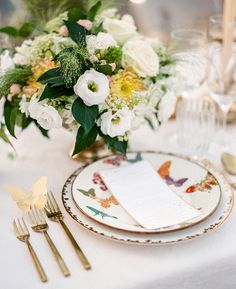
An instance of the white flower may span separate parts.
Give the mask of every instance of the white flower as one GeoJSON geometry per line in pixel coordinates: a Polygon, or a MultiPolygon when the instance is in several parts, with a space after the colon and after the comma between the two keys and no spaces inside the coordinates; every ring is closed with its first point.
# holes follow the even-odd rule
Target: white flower
{"type": "Polygon", "coordinates": [[[111,137],[122,136],[131,129],[132,122],[133,116],[133,112],[126,108],[124,108],[120,110],[113,114],[112,111],[108,111],[102,114],[101,116],[101,120],[100,124],[102,133],[111,137]]]}
{"type": "Polygon", "coordinates": [[[15,48],[16,52],[16,54],[14,56],[14,60],[15,64],[20,65],[29,65],[30,60],[31,48],[32,41],[30,40],[25,40],[22,44],[21,46],[15,48]]]}
{"type": "Polygon", "coordinates": [[[77,82],[74,86],[74,90],[75,94],[79,96],[84,102],[85,104],[89,106],[96,105],[104,103],[105,100],[109,94],[109,81],[107,77],[103,74],[94,70],[95,69],[89,69],[91,70],[87,70],[84,74],[80,76],[77,82]]]}
{"type": "Polygon", "coordinates": [[[0,76],[4,74],[9,70],[15,68],[15,65],[13,60],[9,54],[9,51],[7,50],[3,52],[0,56],[0,76]]]}
{"type": "Polygon", "coordinates": [[[19,104],[20,105],[19,107],[20,111],[26,115],[26,117],[28,117],[30,113],[29,112],[29,108],[30,102],[26,100],[28,99],[25,97],[27,96],[23,95],[19,104]]]}
{"type": "Polygon", "coordinates": [[[153,49],[146,41],[140,40],[130,40],[123,46],[122,63],[123,67],[130,66],[134,69],[136,73],[138,73],[140,77],[155,76],[159,71],[159,58],[158,56],[153,49]]]}
{"type": "Polygon", "coordinates": [[[0,101],[0,123],[3,121],[4,115],[3,116],[4,110],[5,98],[1,98],[0,101]]]}
{"type": "Polygon", "coordinates": [[[109,9],[105,9],[100,13],[101,14],[97,16],[102,17],[102,19],[109,18],[114,18],[116,15],[118,11],[117,8],[107,8],[109,9]]]}
{"type": "Polygon", "coordinates": [[[111,34],[118,43],[122,44],[124,43],[134,36],[135,36],[136,32],[136,27],[132,18],[133,17],[129,15],[125,15],[120,19],[122,20],[117,19],[105,18],[104,22],[103,23],[103,28],[110,34],[111,34]]]}
{"type": "Polygon", "coordinates": [[[108,48],[113,46],[117,46],[117,43],[113,37],[113,36],[107,33],[101,32],[99,32],[96,37],[95,35],[90,35],[86,37],[86,39],[87,49],[90,54],[94,54],[94,53],[97,49],[100,50],[104,50],[108,48]]]}
{"type": "Polygon", "coordinates": [[[158,109],[158,118],[160,122],[166,122],[174,112],[175,110],[175,109],[177,98],[175,94],[172,90],[170,90],[166,92],[166,93],[162,98],[159,104],[158,109]]]}
{"type": "Polygon", "coordinates": [[[34,98],[36,97],[32,97],[29,104],[28,110],[31,118],[35,119],[39,125],[43,128],[47,130],[55,128],[60,128],[62,125],[62,119],[59,114],[57,110],[55,108],[44,103],[39,102],[34,98]]]}

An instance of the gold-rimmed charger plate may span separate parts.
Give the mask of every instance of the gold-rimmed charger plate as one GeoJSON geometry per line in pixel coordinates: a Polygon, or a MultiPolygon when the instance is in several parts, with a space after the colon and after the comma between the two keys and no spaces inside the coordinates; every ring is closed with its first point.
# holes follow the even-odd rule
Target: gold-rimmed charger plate
{"type": "Polygon", "coordinates": [[[149,234],[131,233],[119,230],[113,229],[107,226],[105,226],[89,218],[78,209],[75,204],[72,197],[72,185],[81,168],[74,172],[67,180],[63,188],[62,195],[62,201],[66,211],[73,220],[87,230],[101,237],[129,244],[150,245],[159,245],[174,244],[189,240],[193,240],[217,229],[229,216],[232,210],[234,202],[234,195],[230,186],[224,178],[215,168],[210,165],[206,165],[200,164],[203,166],[215,177],[222,189],[222,194],[220,202],[214,213],[204,221],[186,229],[177,231],[149,234]]]}
{"type": "Polygon", "coordinates": [[[127,159],[118,154],[106,157],[99,160],[89,165],[82,168],[78,171],[72,186],[72,196],[75,203],[79,210],[88,217],[106,226],[123,231],[137,233],[155,233],[175,231],[190,227],[208,218],[215,210],[220,202],[221,194],[221,188],[216,178],[211,174],[207,168],[191,160],[172,154],[156,152],[132,152],[127,154],[127,159]],[[184,223],[176,224],[172,226],[162,228],[158,228],[154,230],[148,230],[140,226],[119,204],[114,198],[104,184],[99,175],[99,171],[115,167],[127,166],[127,164],[136,162],[142,159],[148,160],[156,171],[176,194],[192,206],[200,211],[201,215],[184,223]]]}

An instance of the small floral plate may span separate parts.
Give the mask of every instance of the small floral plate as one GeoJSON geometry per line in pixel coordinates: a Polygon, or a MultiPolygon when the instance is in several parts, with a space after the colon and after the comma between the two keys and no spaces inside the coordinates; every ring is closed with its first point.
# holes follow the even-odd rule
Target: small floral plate
{"type": "Polygon", "coordinates": [[[200,164],[188,159],[171,154],[152,152],[133,152],[127,154],[126,158],[122,155],[113,155],[99,160],[89,165],[78,170],[75,174],[75,178],[72,185],[72,196],[75,204],[80,211],[88,217],[99,223],[112,228],[128,232],[139,233],[158,233],[178,230],[190,227],[208,218],[216,209],[220,202],[222,189],[217,179],[207,168],[200,164]],[[173,191],[185,201],[202,213],[200,216],[186,222],[167,227],[152,230],[148,230],[140,226],[119,204],[106,187],[99,174],[100,170],[123,166],[143,160],[148,160],[156,171],[173,191]]]}

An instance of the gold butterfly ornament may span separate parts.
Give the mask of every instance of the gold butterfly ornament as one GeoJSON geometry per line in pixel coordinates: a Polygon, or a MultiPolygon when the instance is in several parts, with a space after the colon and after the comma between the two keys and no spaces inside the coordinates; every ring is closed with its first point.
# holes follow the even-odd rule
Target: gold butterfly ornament
{"type": "Polygon", "coordinates": [[[28,211],[34,206],[39,209],[43,208],[45,206],[47,199],[46,200],[47,188],[47,177],[43,175],[40,179],[35,182],[29,190],[24,190],[13,185],[5,185],[4,188],[6,191],[10,193],[12,198],[16,203],[19,209],[26,212],[28,211]]]}

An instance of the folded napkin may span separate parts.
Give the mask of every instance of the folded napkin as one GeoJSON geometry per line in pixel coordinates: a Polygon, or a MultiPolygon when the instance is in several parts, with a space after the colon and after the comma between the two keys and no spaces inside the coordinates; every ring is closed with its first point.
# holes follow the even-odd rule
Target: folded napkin
{"type": "Polygon", "coordinates": [[[148,161],[141,161],[134,164],[118,168],[100,171],[99,173],[107,187],[124,209],[142,226],[147,229],[154,229],[161,228],[185,222],[202,214],[196,209],[192,207],[183,200],[172,191],[161,178],[148,161]]]}

